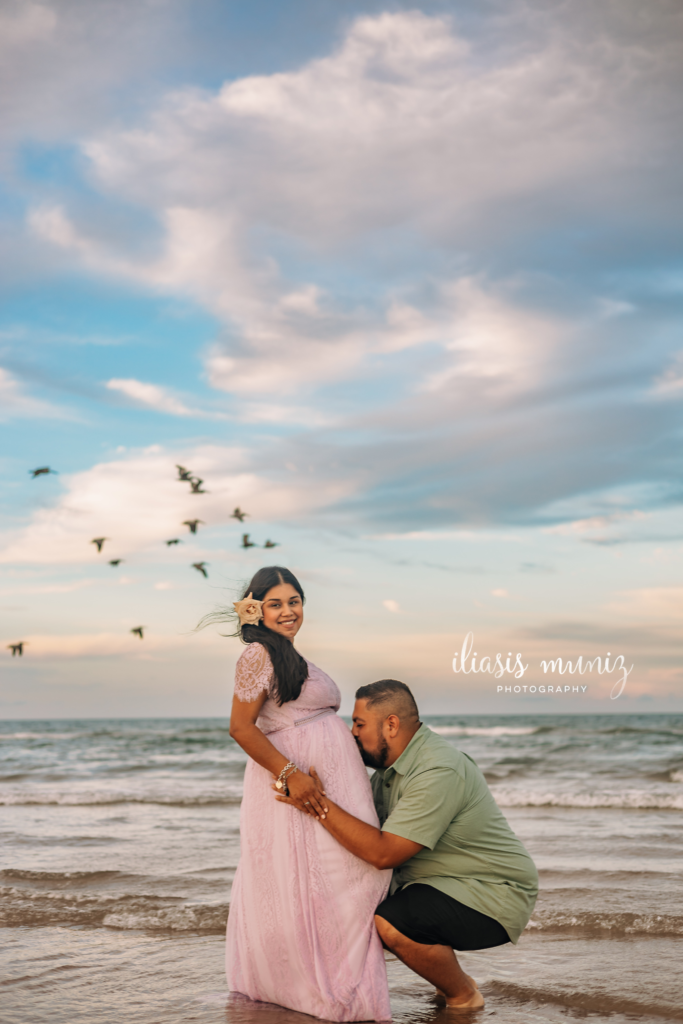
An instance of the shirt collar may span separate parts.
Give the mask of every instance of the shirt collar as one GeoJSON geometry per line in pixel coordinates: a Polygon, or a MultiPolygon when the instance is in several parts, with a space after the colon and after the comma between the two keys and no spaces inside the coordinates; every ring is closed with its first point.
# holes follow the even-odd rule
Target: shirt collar
{"type": "Polygon", "coordinates": [[[392,769],[398,774],[404,775],[409,772],[418,756],[420,751],[430,732],[429,728],[422,722],[419,728],[409,742],[405,749],[392,765],[385,769],[385,773],[392,769]]]}

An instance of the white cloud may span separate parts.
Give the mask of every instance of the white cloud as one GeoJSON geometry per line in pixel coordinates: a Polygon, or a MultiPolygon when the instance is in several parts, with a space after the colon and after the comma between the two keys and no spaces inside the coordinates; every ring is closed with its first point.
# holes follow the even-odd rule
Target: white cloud
{"type": "MultiPolygon", "coordinates": [[[[296,70],[229,81],[215,93],[194,89],[174,92],[142,128],[105,131],[84,146],[95,176],[106,190],[154,212],[166,233],[162,253],[154,259],[131,256],[79,226],[57,207],[34,211],[34,229],[102,272],[124,275],[157,290],[190,294],[224,321],[231,340],[218,343],[206,358],[209,380],[218,389],[246,394],[285,393],[312,382],[341,380],[357,372],[368,355],[393,352],[432,341],[455,353],[449,364],[424,375],[426,388],[444,387],[456,375],[534,382],[558,333],[548,316],[531,315],[467,279],[438,287],[436,298],[417,304],[387,293],[381,312],[350,305],[311,280],[289,281],[266,240],[277,235],[285,252],[289,242],[315,260],[357,252],[387,230],[408,226],[418,237],[464,249],[485,229],[494,235],[503,208],[524,209],[527,223],[546,214],[568,187],[603,207],[608,197],[592,188],[641,153],[638,132],[626,130],[651,101],[653,86],[639,40],[607,35],[598,47],[575,48],[572,39],[557,31],[493,61],[475,60],[448,20],[413,11],[357,18],[337,50],[296,70]]],[[[662,74],[670,70],[672,55],[661,50],[662,74]]]]}
{"type": "Polygon", "coordinates": [[[201,415],[201,413],[191,409],[161,386],[142,382],[135,379],[115,379],[108,380],[105,385],[108,389],[120,392],[139,404],[158,411],[178,416],[190,416],[201,415]]]}
{"type": "MultiPolygon", "coordinates": [[[[528,521],[534,510],[580,495],[569,515],[546,516],[545,523],[589,516],[584,494],[669,472],[670,456],[657,441],[674,406],[632,402],[643,345],[621,287],[611,296],[604,275],[587,284],[615,250],[613,227],[635,217],[658,221],[653,196],[665,207],[666,181],[653,191],[648,153],[673,166],[664,145],[674,77],[680,74],[673,14],[654,17],[646,34],[631,7],[620,21],[609,4],[592,16],[570,0],[545,17],[529,19],[526,4],[512,4],[503,47],[479,38],[470,46],[446,19],[406,11],[355,20],[334,50],[293,70],[232,80],[217,90],[179,89],[126,129],[124,116],[86,141],[91,185],[121,208],[142,211],[147,241],[136,245],[75,200],[36,207],[31,217],[36,239],[50,240],[61,257],[161,294],[188,296],[212,312],[222,325],[204,353],[207,379],[217,389],[231,393],[231,419],[281,428],[289,423],[308,427],[281,445],[282,463],[313,467],[322,480],[336,459],[346,480],[364,481],[375,518],[394,530],[489,521],[528,521]],[[590,254],[575,227],[589,223],[590,254]],[[400,480],[406,500],[397,504],[392,490],[400,480]],[[663,452],[657,467],[648,452],[663,452]]],[[[157,384],[115,379],[131,400],[184,417],[193,402],[157,384]]],[[[639,300],[638,317],[646,317],[647,299],[639,300]]],[[[496,20],[484,20],[495,36],[496,20]]]]}
{"type": "MultiPolygon", "coordinates": [[[[122,624],[119,632],[103,632],[88,634],[29,634],[24,642],[28,645],[24,655],[32,660],[56,659],[130,657],[145,658],[150,654],[168,653],[176,655],[186,650],[192,641],[191,637],[170,635],[148,628],[141,642],[139,637],[130,633],[130,628],[139,625],[135,620],[130,624],[122,624]]],[[[219,648],[218,638],[207,632],[202,641],[204,645],[214,649],[219,648]]]]}
{"type": "Polygon", "coordinates": [[[671,364],[654,382],[654,394],[664,397],[680,397],[683,393],[683,352],[679,352],[675,356],[671,364]]]}
{"type": "Polygon", "coordinates": [[[71,593],[96,585],[101,584],[101,581],[94,579],[87,579],[64,584],[26,585],[14,586],[10,589],[3,591],[3,593],[15,595],[27,595],[62,594],[71,593]]]}
{"type": "Polygon", "coordinates": [[[488,544],[493,538],[497,541],[510,541],[521,543],[520,537],[504,534],[489,530],[484,534],[478,531],[461,529],[463,530],[439,530],[429,531],[423,530],[398,533],[384,533],[368,535],[365,539],[376,541],[434,541],[438,542],[451,541],[465,541],[469,543],[482,542],[488,544]]]}
{"type": "Polygon", "coordinates": [[[48,6],[24,1],[22,4],[0,12],[0,40],[3,47],[12,48],[42,40],[52,35],[57,22],[56,14],[48,6]]]}
{"type": "Polygon", "coordinates": [[[391,599],[387,599],[382,602],[383,606],[389,611],[393,613],[400,613],[401,609],[399,603],[395,600],[391,599]]]}
{"type": "Polygon", "coordinates": [[[678,635],[680,639],[680,624],[683,620],[683,587],[669,586],[671,587],[649,587],[625,591],[617,595],[616,599],[605,606],[606,610],[617,613],[619,619],[637,626],[642,625],[643,621],[653,621],[662,626],[677,625],[678,635]]]}
{"type": "Polygon", "coordinates": [[[26,394],[21,384],[4,368],[0,367],[0,421],[6,421],[15,418],[28,418],[75,419],[72,412],[26,394]]]}
{"type": "Polygon", "coordinates": [[[578,169],[593,173],[597,164],[624,160],[619,118],[628,115],[626,96],[638,99],[638,78],[644,76],[636,42],[607,37],[601,47],[575,52],[570,39],[556,35],[536,43],[537,49],[484,63],[471,59],[469,44],[455,33],[448,20],[413,11],[357,18],[337,51],[291,72],[249,77],[227,83],[215,94],[192,90],[174,94],[144,129],[105,134],[86,147],[103,182],[148,205],[158,195],[167,209],[220,208],[230,213],[233,225],[239,213],[314,242],[338,240],[414,217],[436,234],[500,199],[537,194],[540,187],[568,180],[578,169]],[[614,133],[603,133],[607,114],[597,99],[618,105],[610,111],[614,133]],[[609,58],[621,59],[621,67],[610,66],[609,58]]]}
{"type": "Polygon", "coordinates": [[[449,315],[440,332],[446,351],[453,354],[446,366],[425,377],[421,387],[426,393],[447,389],[453,394],[452,384],[477,378],[503,392],[533,388],[544,375],[547,364],[562,335],[558,320],[516,307],[513,303],[488,292],[473,278],[462,278],[444,289],[444,309],[449,315]]]}
{"type": "Polygon", "coordinates": [[[89,0],[3,0],[0,11],[0,152],[18,139],[40,144],[83,137],[113,116],[120,116],[128,88],[134,93],[136,106],[159,94],[159,80],[155,72],[162,66],[172,64],[188,46],[184,9],[189,6],[186,0],[165,0],[161,3],[135,0],[95,3],[89,0]]]}
{"type": "Polygon", "coordinates": [[[233,217],[219,211],[175,208],[160,212],[166,228],[166,248],[162,259],[142,267],[79,231],[61,206],[44,206],[30,212],[29,226],[41,237],[77,255],[85,265],[100,272],[145,282],[152,288],[173,294],[184,292],[194,296],[226,322],[238,327],[241,341],[238,347],[217,343],[205,357],[209,381],[216,389],[248,395],[267,393],[292,394],[304,383],[350,378],[367,353],[396,351],[426,342],[443,331],[443,324],[404,304],[391,303],[384,315],[370,315],[364,310],[346,313],[329,302],[320,309],[311,287],[290,291],[271,260],[266,260],[262,266],[246,266],[242,249],[245,244],[233,226],[233,217]]]}
{"type": "Polygon", "coordinates": [[[283,426],[299,424],[311,428],[328,427],[333,425],[338,420],[324,410],[312,406],[289,405],[272,402],[252,402],[244,401],[234,406],[234,417],[241,423],[247,424],[266,423],[283,426]]]}
{"type": "Polygon", "coordinates": [[[552,527],[544,528],[543,532],[553,534],[569,536],[597,530],[603,530],[618,522],[629,521],[640,521],[647,518],[647,513],[635,509],[628,511],[622,511],[601,515],[596,515],[559,524],[552,527]]]}
{"type": "MultiPolygon", "coordinates": [[[[236,533],[244,529],[229,516],[238,503],[253,519],[270,522],[285,521],[306,516],[351,495],[357,485],[352,473],[340,478],[333,472],[286,479],[287,483],[256,473],[249,468],[253,457],[241,449],[216,446],[205,446],[171,453],[156,447],[113,462],[102,463],[80,473],[60,478],[66,490],[53,507],[38,509],[27,527],[6,537],[0,553],[0,563],[102,563],[113,557],[124,557],[133,552],[145,552],[149,558],[165,550],[163,541],[178,536],[201,545],[203,531],[218,526],[234,525],[236,533]],[[207,494],[191,494],[187,485],[177,480],[176,462],[186,466],[203,479],[207,494]],[[191,536],[182,521],[195,518],[205,521],[196,537],[191,536]],[[100,555],[91,543],[92,537],[109,537],[100,555]]],[[[120,583],[132,583],[131,579],[122,576],[120,583]]]]}

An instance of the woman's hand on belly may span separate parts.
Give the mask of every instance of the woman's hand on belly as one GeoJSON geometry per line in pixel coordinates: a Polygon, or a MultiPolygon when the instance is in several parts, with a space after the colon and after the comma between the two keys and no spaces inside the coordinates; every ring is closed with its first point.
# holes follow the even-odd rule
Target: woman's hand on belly
{"type": "MultiPolygon", "coordinates": [[[[289,800],[302,811],[318,819],[326,815],[328,809],[326,805],[325,793],[319,780],[314,779],[310,775],[299,770],[287,777],[287,786],[289,793],[289,800]]],[[[274,784],[273,789],[278,793],[274,784]]]]}

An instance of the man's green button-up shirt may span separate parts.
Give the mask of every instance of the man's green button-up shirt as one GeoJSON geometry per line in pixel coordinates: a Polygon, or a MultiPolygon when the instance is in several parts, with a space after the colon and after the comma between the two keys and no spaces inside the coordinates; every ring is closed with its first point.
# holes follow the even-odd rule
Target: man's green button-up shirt
{"type": "Polygon", "coordinates": [[[405,885],[415,883],[429,884],[465,904],[498,921],[515,944],[531,916],[538,892],[538,875],[533,861],[499,809],[480,770],[472,759],[422,724],[401,755],[390,767],[376,771],[371,780],[375,805],[383,830],[421,844],[424,848],[394,871],[391,893],[405,885]]]}

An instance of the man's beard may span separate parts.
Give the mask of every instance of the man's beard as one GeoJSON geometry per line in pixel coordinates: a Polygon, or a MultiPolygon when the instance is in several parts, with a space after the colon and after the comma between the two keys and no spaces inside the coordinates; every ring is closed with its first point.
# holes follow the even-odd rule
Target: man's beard
{"type": "Polygon", "coordinates": [[[364,764],[368,767],[376,769],[382,769],[385,767],[389,751],[388,744],[384,736],[378,731],[378,749],[373,753],[366,751],[357,738],[356,741],[364,764]]]}

